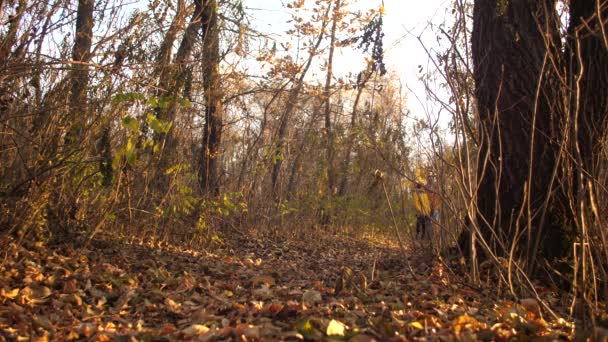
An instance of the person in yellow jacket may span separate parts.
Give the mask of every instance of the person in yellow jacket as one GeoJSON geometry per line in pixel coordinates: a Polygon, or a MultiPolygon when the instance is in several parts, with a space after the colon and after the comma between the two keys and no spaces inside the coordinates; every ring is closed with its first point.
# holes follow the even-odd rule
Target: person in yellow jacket
{"type": "Polygon", "coordinates": [[[416,170],[417,180],[413,185],[412,192],[413,203],[416,210],[416,236],[420,238],[429,238],[431,233],[433,220],[438,221],[438,211],[440,203],[439,197],[434,190],[434,180],[430,176],[427,182],[421,170],[416,170]]]}

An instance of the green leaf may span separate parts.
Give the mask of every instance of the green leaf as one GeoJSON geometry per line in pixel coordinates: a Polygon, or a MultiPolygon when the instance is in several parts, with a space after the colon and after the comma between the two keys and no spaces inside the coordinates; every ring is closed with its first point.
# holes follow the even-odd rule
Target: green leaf
{"type": "Polygon", "coordinates": [[[118,104],[124,102],[131,102],[145,99],[144,95],[141,93],[132,92],[128,92],[126,93],[118,94],[114,96],[113,95],[112,102],[114,104],[118,104]]]}
{"type": "Polygon", "coordinates": [[[139,129],[139,125],[136,119],[135,119],[129,115],[125,115],[122,120],[122,126],[126,128],[130,128],[132,132],[137,132],[139,129]]]}
{"type": "Polygon", "coordinates": [[[158,107],[161,109],[167,109],[171,101],[170,102],[170,97],[162,96],[161,96],[158,101],[158,107]]]}
{"type": "Polygon", "coordinates": [[[158,134],[161,133],[168,133],[170,129],[172,126],[172,122],[165,122],[157,118],[154,114],[148,112],[147,117],[147,121],[148,125],[154,132],[158,134]]]}
{"type": "Polygon", "coordinates": [[[192,106],[192,103],[187,99],[181,99],[180,101],[180,105],[184,106],[182,107],[186,107],[188,108],[192,106]]]}
{"type": "Polygon", "coordinates": [[[158,106],[158,101],[156,97],[153,97],[149,99],[148,104],[153,108],[158,108],[159,104],[158,106]]]}

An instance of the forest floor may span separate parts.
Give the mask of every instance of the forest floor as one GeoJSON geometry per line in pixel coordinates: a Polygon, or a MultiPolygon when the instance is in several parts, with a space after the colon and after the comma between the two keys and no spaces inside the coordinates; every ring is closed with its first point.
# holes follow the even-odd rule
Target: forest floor
{"type": "MultiPolygon", "coordinates": [[[[25,247],[10,241],[5,244],[0,267],[0,341],[31,340],[154,341],[198,340],[207,341],[305,340],[392,341],[419,340],[551,340],[572,338],[572,325],[547,313],[534,299],[511,301],[506,293],[490,286],[471,286],[452,271],[450,265],[428,257],[428,248],[418,248],[419,252],[409,250],[407,260],[394,245],[374,239],[319,232],[298,237],[275,237],[250,232],[237,234],[208,250],[195,250],[179,247],[127,242],[106,236],[80,246],[75,243],[50,246],[41,243],[25,247]]],[[[539,286],[538,291],[546,302],[557,308],[568,307],[557,294],[539,286]]]]}

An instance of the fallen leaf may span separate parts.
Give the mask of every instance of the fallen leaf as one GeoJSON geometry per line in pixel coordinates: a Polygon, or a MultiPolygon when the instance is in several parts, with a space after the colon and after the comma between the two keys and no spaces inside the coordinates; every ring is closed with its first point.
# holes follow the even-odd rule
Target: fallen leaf
{"type": "Polygon", "coordinates": [[[262,285],[261,288],[253,290],[252,293],[255,297],[264,300],[273,298],[273,294],[269,287],[265,285],[262,285]]]}
{"type": "Polygon", "coordinates": [[[256,276],[252,278],[252,285],[253,287],[257,287],[260,285],[265,285],[268,287],[274,286],[276,283],[274,278],[270,276],[256,276]]]}
{"type": "Polygon", "coordinates": [[[207,327],[208,326],[197,324],[193,324],[186,328],[181,331],[184,336],[190,338],[197,336],[202,335],[206,333],[211,329],[207,327]]]}
{"type": "Polygon", "coordinates": [[[521,303],[527,312],[525,316],[529,319],[536,319],[540,317],[541,312],[539,303],[534,299],[532,298],[521,299],[521,303]]]}
{"type": "Polygon", "coordinates": [[[163,325],[159,331],[159,333],[161,336],[168,335],[177,331],[177,329],[173,324],[169,323],[168,323],[163,324],[163,325]]]}
{"type": "Polygon", "coordinates": [[[270,316],[273,317],[277,315],[283,310],[285,306],[283,304],[279,303],[272,303],[265,305],[262,310],[262,314],[266,316],[270,316]]]}
{"type": "Polygon", "coordinates": [[[313,290],[308,290],[303,293],[302,297],[302,301],[308,303],[313,304],[317,303],[322,302],[322,297],[320,292],[313,290]]]}
{"type": "Polygon", "coordinates": [[[42,316],[34,315],[33,318],[33,323],[37,326],[42,328],[48,331],[53,331],[55,330],[52,323],[50,321],[47,316],[42,316]]]}
{"type": "Polygon", "coordinates": [[[332,319],[328,325],[326,330],[326,334],[329,336],[344,336],[347,326],[343,323],[332,319]]]}
{"type": "Polygon", "coordinates": [[[119,311],[126,307],[129,301],[135,294],[135,293],[134,289],[129,289],[126,291],[119,297],[114,306],[114,311],[119,311]]]}
{"type": "Polygon", "coordinates": [[[467,330],[473,330],[477,329],[480,325],[480,323],[474,318],[470,316],[466,315],[462,315],[458,317],[452,322],[453,328],[456,334],[460,334],[462,331],[467,330]]]}
{"type": "Polygon", "coordinates": [[[239,337],[244,337],[248,339],[260,340],[260,327],[255,326],[247,324],[238,324],[235,329],[236,332],[239,337]]]}
{"type": "Polygon", "coordinates": [[[297,322],[295,326],[296,330],[304,336],[304,338],[308,339],[317,340],[321,338],[322,336],[321,334],[313,325],[310,318],[304,318],[297,322]]]}
{"type": "Polygon", "coordinates": [[[19,288],[16,288],[8,291],[3,288],[1,289],[0,290],[0,296],[1,296],[8,299],[15,299],[15,298],[19,293],[19,288]]]}
{"type": "Polygon", "coordinates": [[[293,331],[282,332],[281,337],[282,337],[286,340],[296,340],[294,339],[300,340],[304,340],[304,336],[298,332],[294,331],[293,331]]]}
{"type": "Polygon", "coordinates": [[[377,340],[375,338],[368,335],[360,334],[359,334],[352,337],[347,341],[352,342],[376,342],[377,340]]]}
{"type": "Polygon", "coordinates": [[[409,323],[410,326],[415,328],[419,330],[423,330],[424,328],[424,327],[420,322],[416,321],[409,323]]]}

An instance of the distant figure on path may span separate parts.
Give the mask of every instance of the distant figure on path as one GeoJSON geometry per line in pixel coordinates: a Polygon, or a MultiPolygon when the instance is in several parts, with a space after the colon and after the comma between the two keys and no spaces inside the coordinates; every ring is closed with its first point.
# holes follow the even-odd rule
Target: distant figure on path
{"type": "Polygon", "coordinates": [[[416,237],[422,239],[430,239],[432,232],[432,223],[438,221],[439,217],[438,209],[439,207],[439,198],[434,191],[434,181],[433,177],[429,177],[428,182],[425,178],[421,170],[417,170],[417,180],[414,184],[412,191],[412,195],[415,209],[416,209],[416,237]]]}

